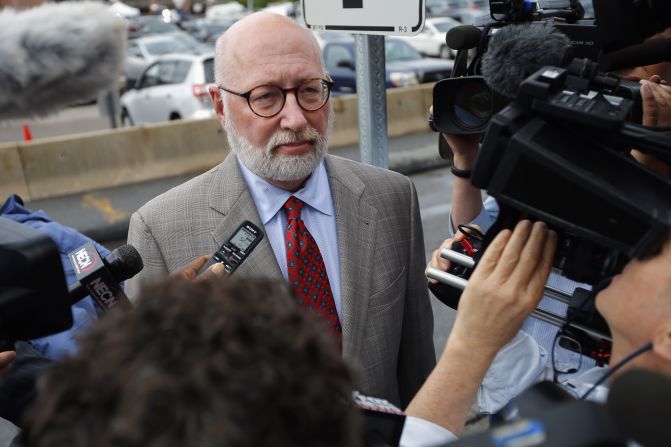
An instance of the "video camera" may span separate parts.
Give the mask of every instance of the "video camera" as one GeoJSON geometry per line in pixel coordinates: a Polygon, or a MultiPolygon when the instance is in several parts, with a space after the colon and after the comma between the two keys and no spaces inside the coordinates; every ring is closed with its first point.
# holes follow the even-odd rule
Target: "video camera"
{"type": "Polygon", "coordinates": [[[0,340],[32,339],[67,330],[73,324],[70,300],[58,249],[52,240],[45,234],[26,226],[0,217],[0,340]]]}
{"type": "MultiPolygon", "coordinates": [[[[513,228],[520,219],[542,220],[558,233],[559,241],[553,267],[569,279],[594,285],[592,292],[579,288],[572,297],[553,290],[546,294],[567,303],[570,307],[566,318],[536,309],[534,316],[557,326],[570,328],[582,347],[582,353],[603,362],[609,358],[603,342],[609,340],[609,329],[594,307],[594,296],[630,259],[651,257],[660,250],[671,230],[671,184],[669,180],[635,161],[629,154],[632,147],[671,164],[671,138],[629,121],[641,99],[623,92],[620,77],[600,73],[598,64],[588,59],[574,59],[568,64],[552,64],[536,69],[517,84],[514,100],[491,118],[482,114],[488,125],[470,182],[496,199],[500,209],[499,216],[482,240],[479,252],[461,264],[468,268],[457,275],[428,276],[462,290],[472,268],[499,230],[513,228]]],[[[447,305],[456,308],[460,293],[441,284],[431,289],[447,305]]],[[[457,263],[464,260],[448,252],[443,256],[457,263]]],[[[599,12],[599,1],[595,1],[595,11],[599,12]]],[[[441,120],[434,118],[439,129],[441,120]]]]}
{"type": "MultiPolygon", "coordinates": [[[[445,37],[447,45],[458,52],[451,77],[437,83],[433,92],[433,124],[440,132],[454,134],[480,134],[484,132],[492,115],[504,107],[515,96],[518,83],[545,65],[565,66],[572,58],[587,58],[600,64],[602,70],[606,71],[655,63],[670,52],[671,43],[665,42],[663,47],[658,49],[643,45],[635,48],[628,48],[671,25],[671,3],[660,0],[637,2],[630,0],[592,0],[596,18],[584,18],[584,9],[578,0],[546,0],[537,2],[528,0],[490,0],[491,21],[479,27],[461,26],[452,28],[445,37]],[[499,45],[494,47],[490,44],[494,36],[508,26],[526,24],[527,28],[520,28],[517,36],[509,36],[519,41],[511,46],[510,40],[499,39],[499,45]],[[543,30],[548,28],[557,30],[567,37],[565,46],[543,30]],[[497,54],[488,55],[490,50],[497,54]]],[[[639,84],[621,80],[616,94],[636,101],[629,120],[640,123],[641,115],[639,84]]]]}
{"type": "Polygon", "coordinates": [[[46,336],[69,329],[73,323],[71,305],[90,295],[103,312],[117,305],[128,308],[129,302],[119,283],[137,274],[143,267],[142,259],[136,249],[129,245],[120,246],[102,259],[92,242],[88,242],[67,255],[78,281],[68,286],[58,248],[49,236],[28,226],[0,216],[0,345],[0,350],[13,349],[13,340],[28,340],[46,336]]]}

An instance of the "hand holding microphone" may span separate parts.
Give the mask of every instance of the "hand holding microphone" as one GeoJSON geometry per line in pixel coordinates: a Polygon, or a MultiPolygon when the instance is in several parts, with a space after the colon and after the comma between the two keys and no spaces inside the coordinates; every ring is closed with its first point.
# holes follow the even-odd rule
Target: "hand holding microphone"
{"type": "Polygon", "coordinates": [[[201,274],[199,276],[199,272],[211,258],[211,255],[204,255],[195,259],[190,263],[171,273],[171,276],[178,277],[189,280],[207,280],[213,278],[222,278],[226,273],[224,266],[219,263],[215,263],[208,268],[201,274]]]}

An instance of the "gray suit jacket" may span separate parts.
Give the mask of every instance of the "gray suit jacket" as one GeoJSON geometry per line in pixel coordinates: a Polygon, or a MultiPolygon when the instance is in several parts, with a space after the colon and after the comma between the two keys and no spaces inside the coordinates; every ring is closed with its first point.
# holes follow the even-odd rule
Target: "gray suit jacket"
{"type": "MultiPolygon", "coordinates": [[[[360,373],[358,387],[363,393],[385,398],[404,407],[419,388],[435,364],[433,341],[433,319],[426,282],[423,273],[425,262],[422,227],[415,187],[408,178],[394,172],[329,155],[326,164],[334,200],[341,276],[343,355],[360,373]]],[[[138,249],[144,261],[144,270],[126,284],[127,294],[136,297],[140,281],[165,275],[204,254],[212,254],[247,219],[262,228],[259,216],[234,156],[229,156],[223,163],[207,172],[153,199],[132,215],[127,241],[138,249]]],[[[281,271],[268,239],[264,238],[235,272],[236,276],[267,276],[281,278],[281,271]]]]}

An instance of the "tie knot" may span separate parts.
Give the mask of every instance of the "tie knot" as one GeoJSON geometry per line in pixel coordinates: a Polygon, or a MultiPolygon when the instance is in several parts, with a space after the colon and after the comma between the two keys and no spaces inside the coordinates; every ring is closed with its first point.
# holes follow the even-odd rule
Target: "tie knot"
{"type": "Polygon", "coordinates": [[[302,201],[294,196],[292,196],[284,203],[284,208],[287,214],[287,219],[289,220],[296,219],[300,219],[301,211],[304,204],[302,201]]]}

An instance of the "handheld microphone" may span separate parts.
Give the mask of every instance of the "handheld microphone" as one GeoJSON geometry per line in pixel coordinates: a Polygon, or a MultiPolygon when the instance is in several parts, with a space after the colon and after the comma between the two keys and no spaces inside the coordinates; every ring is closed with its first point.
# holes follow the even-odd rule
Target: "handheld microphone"
{"type": "Polygon", "coordinates": [[[124,245],[114,250],[106,258],[102,259],[91,241],[86,243],[67,255],[76,273],[77,281],[68,287],[69,293],[73,304],[90,294],[100,307],[106,311],[115,305],[130,306],[130,303],[119,283],[134,276],[142,270],[143,262],[137,250],[131,245],[124,245]]]}
{"type": "Polygon", "coordinates": [[[244,221],[227,241],[225,241],[204,266],[197,272],[201,274],[207,270],[210,266],[216,263],[221,263],[224,267],[227,274],[232,274],[237,268],[244,261],[263,238],[263,231],[250,221],[244,221]]]}
{"type": "Polygon", "coordinates": [[[94,2],[65,2],[54,4],[47,4],[24,11],[17,11],[11,8],[0,9],[0,119],[25,117],[45,115],[78,101],[95,98],[100,92],[118,87],[122,75],[125,56],[126,26],[123,20],[112,13],[105,5],[94,2]]]}
{"type": "Polygon", "coordinates": [[[507,97],[516,98],[521,82],[545,66],[564,66],[571,60],[570,41],[568,37],[548,23],[530,23],[532,24],[510,25],[499,29],[490,39],[488,48],[481,61],[481,71],[486,84],[493,90],[507,97]]]}
{"type": "Polygon", "coordinates": [[[615,424],[623,433],[642,445],[649,447],[655,447],[668,446],[670,438],[667,425],[671,415],[669,404],[671,400],[671,378],[667,377],[655,372],[637,369],[628,371],[619,376],[611,385],[607,402],[607,408],[615,424]]]}

